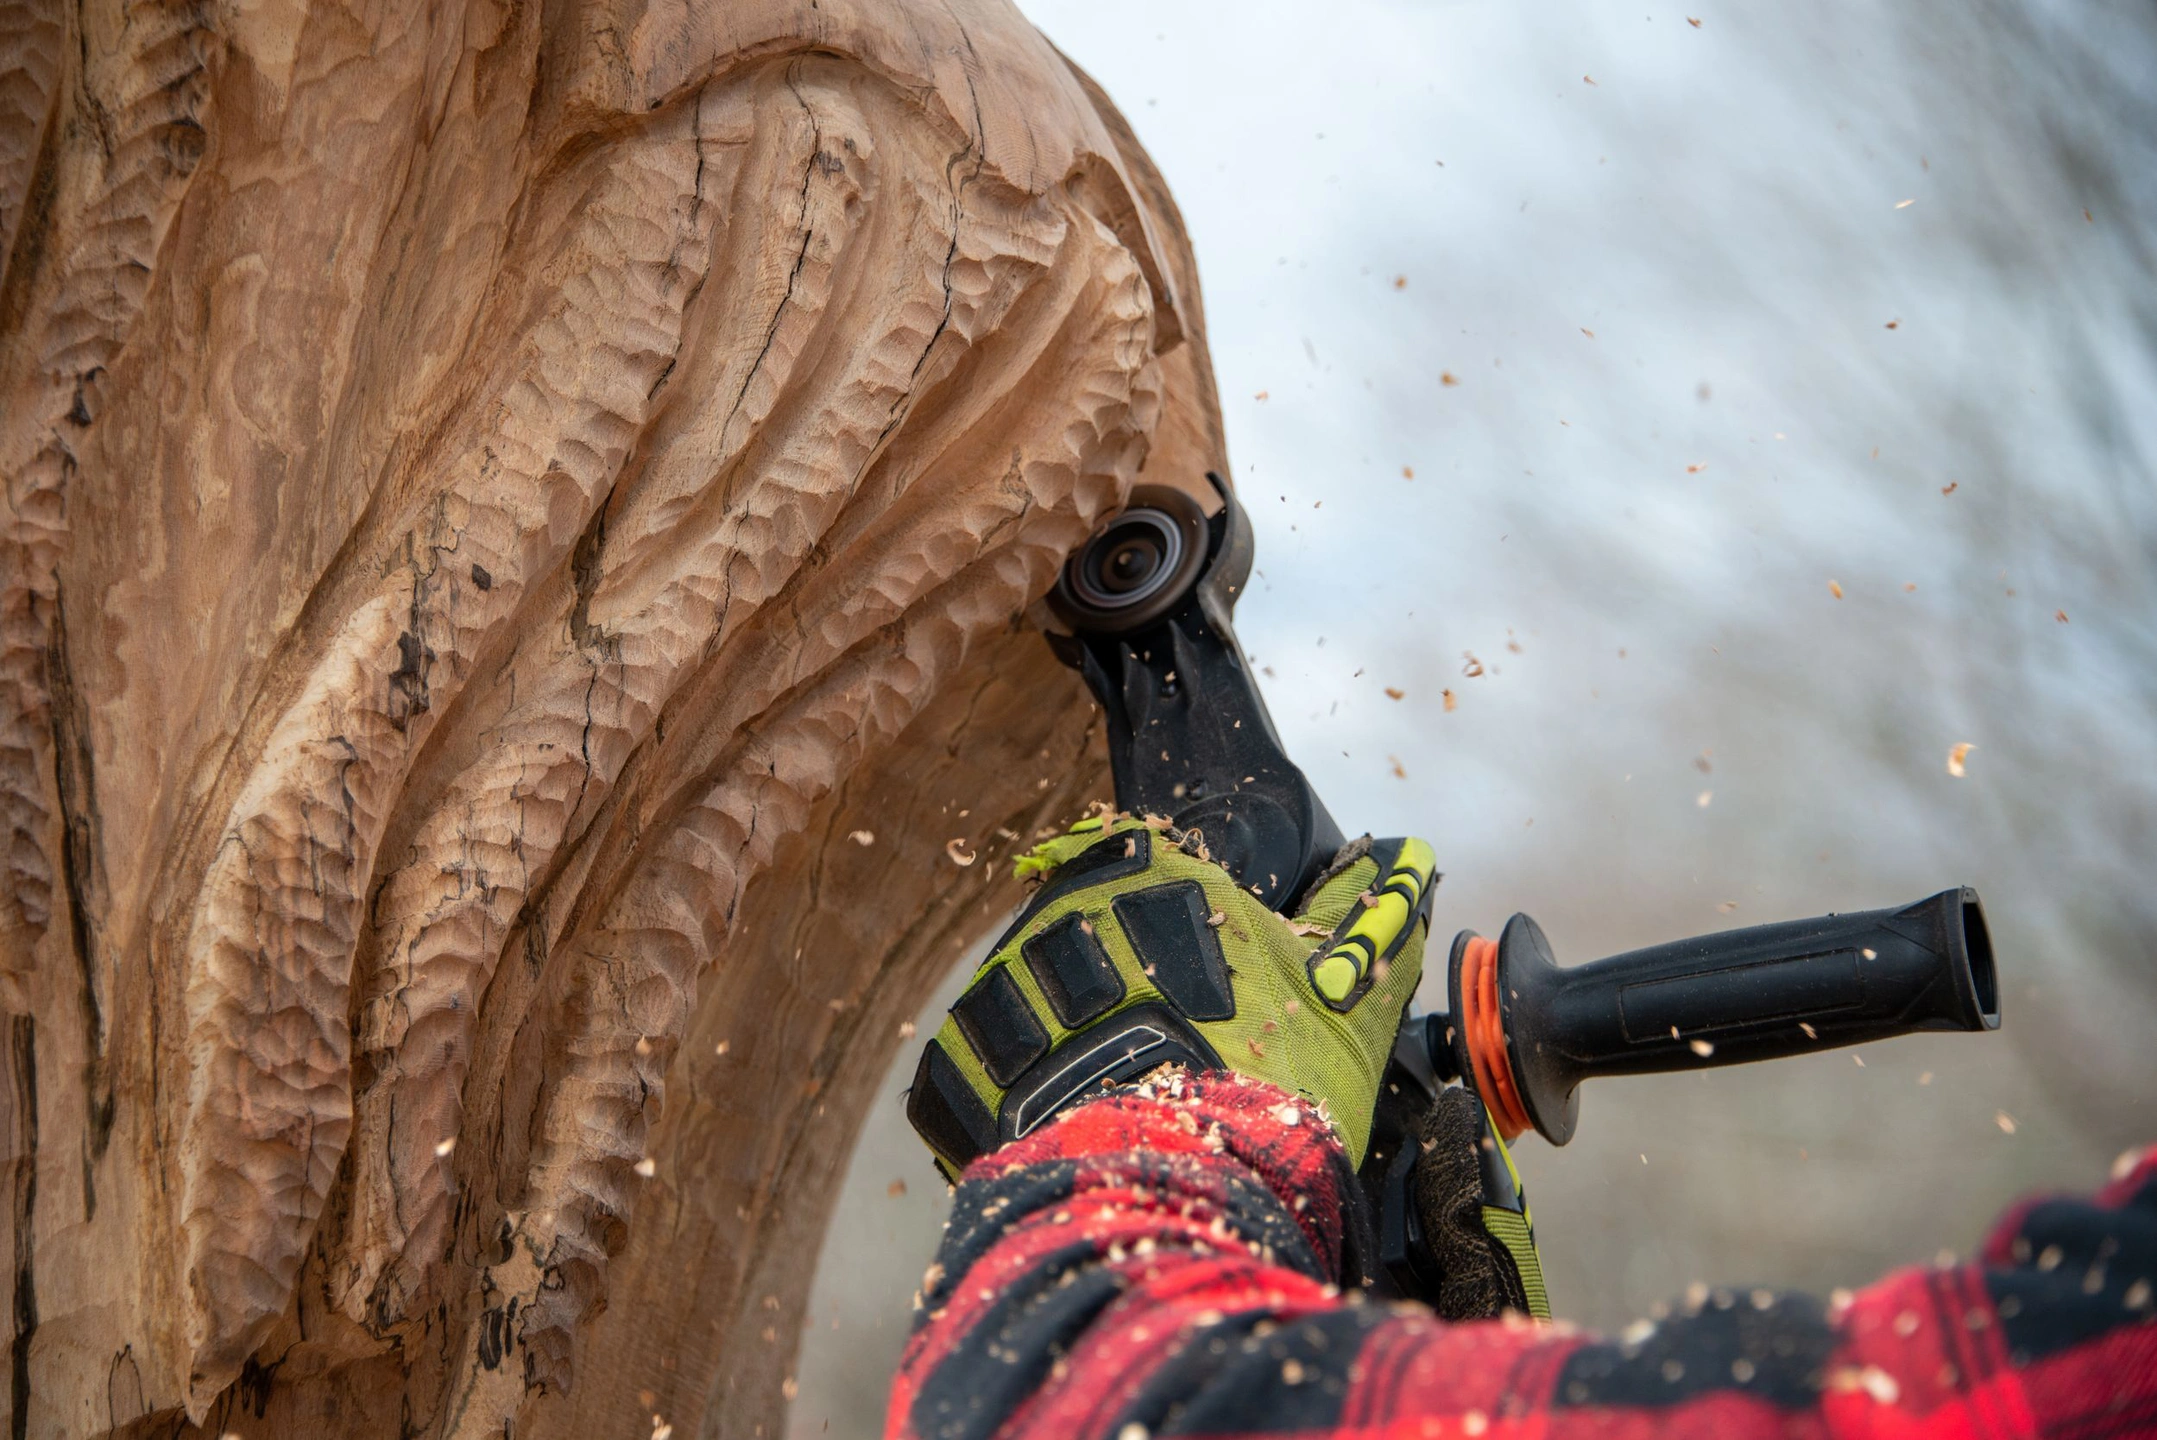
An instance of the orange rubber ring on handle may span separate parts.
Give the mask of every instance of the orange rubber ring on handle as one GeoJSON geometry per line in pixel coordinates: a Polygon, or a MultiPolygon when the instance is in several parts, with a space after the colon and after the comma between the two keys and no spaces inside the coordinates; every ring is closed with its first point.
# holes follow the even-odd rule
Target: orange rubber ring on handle
{"type": "Polygon", "coordinates": [[[1463,950],[1460,981],[1461,1021],[1476,1090],[1485,1103],[1502,1139],[1509,1143],[1532,1126],[1515,1084],[1503,1026],[1503,1015],[1497,991],[1497,942],[1477,935],[1468,939],[1463,950]]]}

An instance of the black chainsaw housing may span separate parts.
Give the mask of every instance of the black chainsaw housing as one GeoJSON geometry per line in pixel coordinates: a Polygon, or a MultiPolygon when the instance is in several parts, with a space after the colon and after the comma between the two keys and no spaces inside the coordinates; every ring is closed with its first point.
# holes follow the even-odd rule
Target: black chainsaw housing
{"type": "MultiPolygon", "coordinates": [[[[1516,915],[1496,944],[1503,1072],[1516,1081],[1524,1116],[1508,1123],[1564,1145],[1574,1130],[1579,1082],[1597,1075],[1698,1068],[1785,1055],[1921,1030],[1997,1028],[1997,986],[1982,907],[1974,891],[1957,888],[1910,907],[1781,924],[1681,941],[1578,967],[1557,967],[1535,922],[1516,915]]],[[[1117,808],[1202,833],[1208,852],[1270,908],[1286,914],[1336,857],[1344,837],[1300,769],[1287,757],[1235,636],[1230,615],[1252,569],[1252,528],[1224,479],[1207,475],[1222,504],[1211,516],[1184,490],[1143,485],[1068,563],[1049,602],[1070,633],[1048,635],[1057,655],[1080,671],[1105,713],[1117,808]]],[[[1456,940],[1448,973],[1449,1013],[1405,1014],[1377,1097],[1360,1185],[1376,1219],[1376,1254],[1364,1261],[1365,1282],[1384,1295],[1433,1299],[1443,1277],[1413,1200],[1420,1120],[1445,1084],[1475,1085],[1476,1064],[1460,1026],[1463,942],[1456,940]]],[[[1111,1018],[1114,1034],[1091,1030],[1027,1065],[999,1122],[957,1084],[956,1073],[932,1045],[916,1084],[938,1132],[969,1151],[1016,1136],[1075,1100],[1173,1059],[1204,1069],[1220,1062],[1168,1006],[1145,1005],[1111,1018]]],[[[1494,1139],[1486,1096],[1485,1203],[1525,1213],[1525,1203],[1494,1139]]],[[[1050,897],[1042,893],[999,947],[1050,897]]],[[[1025,1034],[1005,1043],[1017,1063],[1025,1034]]],[[[1049,892],[1084,877],[1058,875],[1049,892]]]]}
{"type": "Polygon", "coordinates": [[[1230,616],[1252,568],[1250,523],[1222,478],[1208,474],[1223,504],[1210,518],[1186,492],[1163,486],[1137,486],[1127,507],[1072,557],[1051,597],[1051,607],[1072,633],[1048,637],[1060,657],[1080,671],[1105,713],[1114,786],[1119,809],[1168,817],[1180,830],[1200,832],[1211,855],[1269,908],[1285,910],[1332,861],[1345,839],[1301,770],[1287,756],[1234,634],[1230,616]]]}

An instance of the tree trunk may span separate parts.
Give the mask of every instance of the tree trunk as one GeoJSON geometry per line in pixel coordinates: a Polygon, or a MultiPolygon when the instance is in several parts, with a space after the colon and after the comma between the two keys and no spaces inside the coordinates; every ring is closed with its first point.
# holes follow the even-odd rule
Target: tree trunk
{"type": "Polygon", "coordinates": [[[12,1435],[628,1436],[775,1435],[813,1257],[859,1117],[927,989],[1012,904],[1011,847],[1106,787],[1089,706],[1026,623],[1064,557],[1138,476],[1188,481],[1224,461],[1191,261],[1172,201],[1114,108],[1003,0],[566,0],[553,4],[0,0],[0,1098],[0,1245],[12,1435]]]}

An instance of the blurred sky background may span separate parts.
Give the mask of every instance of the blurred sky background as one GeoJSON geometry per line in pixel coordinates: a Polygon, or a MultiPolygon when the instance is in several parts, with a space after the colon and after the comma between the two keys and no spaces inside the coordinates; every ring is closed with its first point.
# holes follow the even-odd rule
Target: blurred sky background
{"type": "MultiPolygon", "coordinates": [[[[1436,937],[1532,912],[1566,961],[1740,924],[1911,901],[1958,882],[1981,889],[1998,947],[2005,1026],[1999,1035],[1919,1037],[1751,1069],[1595,1084],[1570,1147],[1517,1146],[1559,1313],[1610,1327],[1701,1280],[1834,1287],[1975,1243],[1988,1216],[2028,1189],[2091,1185],[2124,1146],[2157,1133],[2157,212],[2157,7],[2123,0],[1828,0],[1803,6],[1520,3],[1029,0],[1023,10],[1119,101],[1175,190],[1197,249],[1236,482],[1257,529],[1260,576],[1237,615],[1285,740],[1347,830],[1428,835],[1441,853],[1436,937]],[[1948,775],[1950,747],[1968,742],[1966,777],[1948,775]]],[[[790,1433],[871,1436],[946,1200],[898,1104],[916,1056],[910,1046],[867,1124],[818,1273],[790,1433]]],[[[921,1018],[926,1036],[956,993],[958,975],[921,1018]]]]}

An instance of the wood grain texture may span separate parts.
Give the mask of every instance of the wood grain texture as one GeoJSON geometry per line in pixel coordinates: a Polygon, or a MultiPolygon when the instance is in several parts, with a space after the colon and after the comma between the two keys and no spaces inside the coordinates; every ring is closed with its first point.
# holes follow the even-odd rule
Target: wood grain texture
{"type": "Polygon", "coordinates": [[[643,1435],[774,1435],[815,1246],[861,1113],[922,994],[1012,902],[1010,844],[1106,788],[1089,706],[1031,629],[1061,560],[1141,474],[1188,483],[1225,461],[1189,250],[1169,194],[1115,109],[1003,0],[500,4],[0,0],[0,1051],[0,1229],[12,1434],[643,1435]]]}

